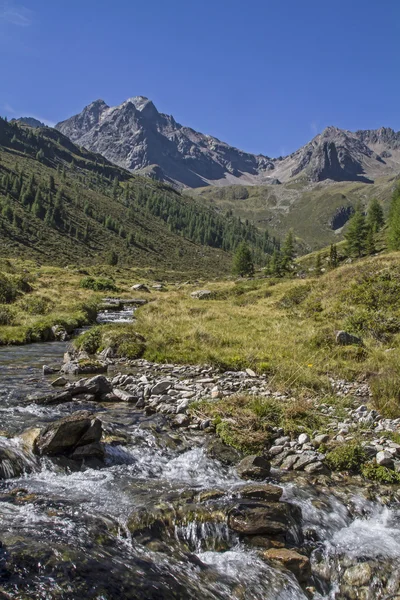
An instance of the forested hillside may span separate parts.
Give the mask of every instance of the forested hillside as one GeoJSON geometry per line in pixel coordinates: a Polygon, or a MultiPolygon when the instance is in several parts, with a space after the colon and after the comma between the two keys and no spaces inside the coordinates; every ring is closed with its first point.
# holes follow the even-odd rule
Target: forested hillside
{"type": "Polygon", "coordinates": [[[257,263],[263,264],[266,253],[271,253],[278,242],[265,233],[260,234],[254,226],[229,215],[224,217],[197,202],[185,197],[167,185],[134,175],[110,163],[102,157],[75,145],[60,133],[50,128],[34,128],[0,119],[0,254],[35,257],[42,261],[60,264],[79,261],[86,263],[106,262],[144,266],[161,265],[177,270],[200,269],[210,273],[223,271],[229,268],[231,258],[225,253],[233,251],[243,239],[253,247],[257,263]]]}

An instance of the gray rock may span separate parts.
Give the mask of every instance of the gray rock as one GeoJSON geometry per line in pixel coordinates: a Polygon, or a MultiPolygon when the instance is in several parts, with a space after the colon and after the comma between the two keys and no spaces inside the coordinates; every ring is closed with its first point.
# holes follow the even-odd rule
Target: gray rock
{"type": "Polygon", "coordinates": [[[354,335],[344,331],[338,331],[336,335],[336,343],[340,345],[362,345],[363,343],[362,339],[354,335]]]}
{"type": "Polygon", "coordinates": [[[124,402],[132,403],[133,402],[137,402],[139,396],[131,394],[129,392],[116,388],[114,388],[112,392],[118,399],[124,402]]]}
{"type": "Polygon", "coordinates": [[[50,393],[29,395],[27,397],[28,401],[33,402],[39,405],[49,406],[54,405],[65,403],[72,401],[72,395],[67,389],[66,391],[62,391],[50,393]]]}
{"type": "Polygon", "coordinates": [[[285,458],[281,465],[280,465],[282,470],[292,470],[294,466],[299,458],[300,455],[296,454],[292,455],[290,455],[285,458]]]}
{"type": "Polygon", "coordinates": [[[192,298],[201,300],[202,299],[209,299],[212,297],[213,293],[209,290],[199,290],[192,292],[191,295],[192,298]]]}
{"type": "Polygon", "coordinates": [[[314,440],[315,445],[318,446],[321,444],[325,444],[330,441],[328,440],[330,439],[328,434],[320,434],[315,436],[313,442],[314,440]]]}
{"type": "Polygon", "coordinates": [[[96,395],[104,395],[112,392],[112,386],[105,376],[101,375],[97,375],[85,381],[85,388],[87,389],[88,393],[92,393],[96,395]]]}
{"type": "Polygon", "coordinates": [[[310,438],[308,434],[304,433],[303,433],[299,435],[298,439],[298,443],[301,445],[305,444],[310,441],[310,438]]]}
{"type": "Polygon", "coordinates": [[[274,445],[276,446],[272,446],[269,450],[269,453],[271,456],[275,456],[279,454],[284,450],[284,446],[282,445],[274,445]]]}
{"type": "Polygon", "coordinates": [[[377,453],[376,457],[376,461],[379,466],[392,466],[393,464],[393,455],[389,452],[384,450],[377,453]]]}
{"type": "Polygon", "coordinates": [[[173,427],[187,427],[190,423],[190,418],[185,414],[179,414],[174,417],[174,418],[171,423],[173,427]]]}
{"type": "Polygon", "coordinates": [[[151,395],[153,396],[162,394],[167,391],[172,387],[172,382],[167,380],[166,380],[158,382],[156,385],[154,385],[151,390],[151,395]]]}

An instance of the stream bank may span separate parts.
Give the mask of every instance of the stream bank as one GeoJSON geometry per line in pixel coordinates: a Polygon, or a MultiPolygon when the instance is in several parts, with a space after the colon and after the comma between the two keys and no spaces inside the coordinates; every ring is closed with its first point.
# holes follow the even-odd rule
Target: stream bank
{"type": "MultiPolygon", "coordinates": [[[[86,390],[59,403],[36,402],[55,393],[52,381],[57,376],[43,377],[42,364],[60,363],[67,346],[61,342],[0,350],[0,362],[3,373],[0,391],[1,451],[20,451],[24,469],[0,481],[0,598],[87,598],[112,600],[117,598],[294,599],[384,598],[399,591],[400,521],[398,490],[395,486],[381,486],[354,478],[328,474],[287,471],[272,467],[267,478],[256,482],[241,479],[236,468],[242,457],[216,446],[211,424],[188,421],[173,426],[173,419],[186,413],[186,407],[177,412],[178,404],[214,394],[215,403],[224,397],[228,380],[232,391],[261,394],[260,385],[268,392],[267,382],[247,374],[219,374],[201,367],[151,364],[141,361],[111,367],[106,379],[114,392],[119,388],[132,398],[100,398],[86,390]],[[92,466],[83,461],[76,465],[48,455],[30,455],[18,439],[18,434],[32,427],[43,428],[85,410],[102,424],[103,463],[92,466]],[[143,404],[141,408],[137,388],[143,385],[143,404]],[[279,500],[275,487],[282,488],[279,500]]],[[[64,389],[77,388],[78,379],[71,377],[64,389]]]]}

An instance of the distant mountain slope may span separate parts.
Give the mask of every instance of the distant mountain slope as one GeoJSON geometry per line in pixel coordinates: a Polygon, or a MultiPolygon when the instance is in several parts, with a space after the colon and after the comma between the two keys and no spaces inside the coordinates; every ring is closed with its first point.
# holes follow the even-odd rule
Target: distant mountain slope
{"type": "Polygon", "coordinates": [[[250,225],[243,224],[236,218],[224,218],[200,203],[184,197],[169,186],[130,173],[109,162],[101,156],[77,146],[59,132],[48,127],[36,128],[0,119],[0,254],[36,258],[43,262],[60,264],[79,263],[83,264],[104,262],[111,250],[118,255],[120,263],[200,274],[220,273],[230,269],[230,258],[226,251],[231,251],[240,240],[247,239],[261,258],[265,250],[272,251],[273,241],[250,225]]]}
{"type": "Polygon", "coordinates": [[[210,185],[230,185],[240,183],[247,185],[278,184],[302,177],[311,182],[331,181],[352,181],[370,183],[378,177],[390,176],[400,171],[400,135],[389,128],[352,132],[330,126],[303,147],[289,156],[275,158],[243,152],[209,135],[205,135],[177,123],[173,117],[160,113],[149,99],[138,95],[115,107],[110,107],[102,100],[98,100],[83,109],[81,113],[58,124],[56,128],[72,140],[90,150],[100,153],[113,163],[132,171],[141,171],[163,181],[172,182],[179,186],[194,188],[210,185]]]}
{"type": "Polygon", "coordinates": [[[12,119],[11,122],[12,123],[16,122],[22,124],[35,128],[45,127],[45,124],[37,119],[32,117],[21,117],[17,119],[12,119]]]}

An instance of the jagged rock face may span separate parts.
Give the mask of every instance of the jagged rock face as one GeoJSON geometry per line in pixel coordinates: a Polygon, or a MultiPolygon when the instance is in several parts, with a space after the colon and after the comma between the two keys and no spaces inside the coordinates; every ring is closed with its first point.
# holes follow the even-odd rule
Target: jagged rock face
{"type": "Polygon", "coordinates": [[[351,132],[332,127],[327,128],[310,142],[296,152],[284,158],[274,159],[261,155],[255,155],[241,151],[209,135],[205,135],[176,122],[172,116],[160,113],[149,99],[138,96],[128,99],[119,106],[110,107],[102,100],[97,100],[88,106],[79,114],[58,124],[56,128],[76,143],[100,154],[120,166],[132,171],[139,171],[152,177],[182,186],[195,188],[211,184],[219,185],[240,183],[251,184],[275,184],[288,181],[301,176],[312,182],[320,182],[325,180],[370,182],[377,176],[397,173],[400,168],[400,134],[388,128],[351,132]]]}
{"type": "Polygon", "coordinates": [[[234,178],[240,177],[245,173],[256,176],[260,172],[273,168],[273,163],[266,157],[249,154],[231,147],[215,138],[200,133],[176,123],[173,117],[159,113],[153,103],[146,98],[140,96],[129,99],[117,107],[110,108],[100,99],[84,109],[80,114],[60,123],[55,127],[73,141],[103,155],[113,162],[132,171],[152,167],[151,173],[156,177],[176,182],[189,187],[206,186],[209,181],[222,179],[230,175],[234,178]]]}
{"type": "Polygon", "coordinates": [[[297,152],[297,166],[292,170],[291,175],[295,176],[305,171],[310,180],[316,182],[328,179],[335,181],[362,181],[366,182],[368,178],[364,176],[365,170],[363,165],[366,159],[380,160],[371,149],[353,134],[334,127],[328,127],[308,144],[297,152]]]}

